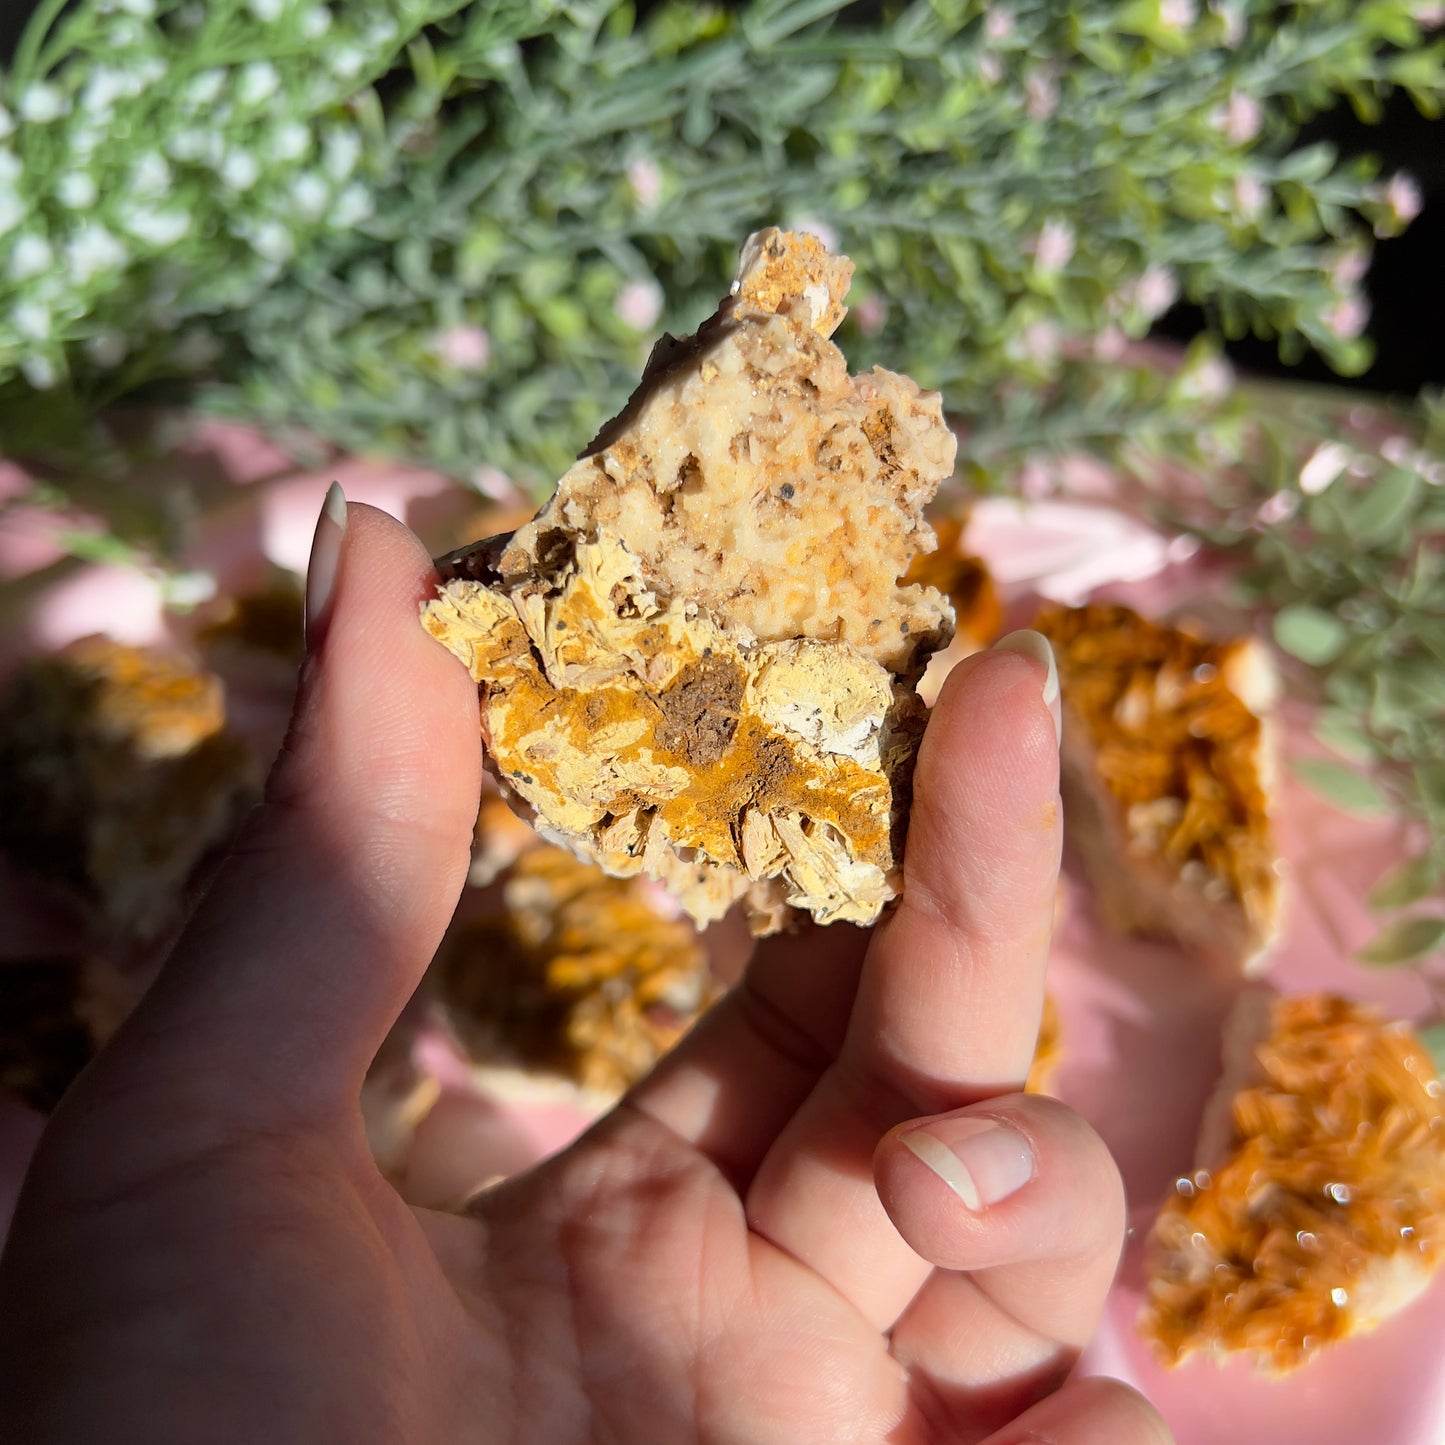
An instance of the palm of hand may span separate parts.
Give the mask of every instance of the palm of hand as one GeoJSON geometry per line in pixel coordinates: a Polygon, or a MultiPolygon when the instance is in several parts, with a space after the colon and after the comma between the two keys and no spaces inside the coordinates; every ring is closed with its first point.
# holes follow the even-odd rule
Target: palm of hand
{"type": "Polygon", "coordinates": [[[924,740],[904,902],[872,935],[828,929],[760,949],[746,979],[625,1102],[561,1157],[478,1196],[466,1215],[409,1209],[373,1167],[356,1105],[362,1073],[436,945],[464,876],[476,788],[475,699],[465,675],[414,626],[429,570],[412,539],[380,514],[352,507],[332,620],[307,669],[290,740],[262,808],[143,1006],[65,1102],[41,1146],[0,1275],[0,1437],[31,1440],[520,1441],[903,1441],[1042,1438],[1116,1445],[1164,1438],[1148,1409],[1125,1391],[1074,1383],[1051,1395],[1094,1324],[1116,1260],[1123,1219],[1117,1176],[1096,1136],[1058,1104],[1009,1092],[1026,1071],[1037,1022],[1058,847],[1054,738],[1034,666],[1014,653],[990,654],[960,668],[924,740]],[[379,656],[420,710],[378,707],[371,674],[379,656]],[[958,1175],[937,1157],[983,1129],[994,1144],[958,1175]],[[997,1162],[1022,1150],[1029,1170],[1003,1184],[997,1162]]]}

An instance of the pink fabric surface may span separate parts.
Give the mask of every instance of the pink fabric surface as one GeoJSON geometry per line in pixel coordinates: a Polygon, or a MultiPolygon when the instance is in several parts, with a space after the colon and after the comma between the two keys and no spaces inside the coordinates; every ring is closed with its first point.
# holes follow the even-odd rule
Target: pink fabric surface
{"type": "MultiPolygon", "coordinates": [[[[1200,1115],[1218,1076],[1220,1029],[1242,980],[1207,968],[1169,944],[1113,936],[1095,919],[1086,889],[1069,879],[1049,975],[1063,1019],[1063,1057],[1053,1090],[1093,1121],[1117,1156],[1128,1190],[1133,1236],[1100,1332],[1083,1365],[1133,1382],[1159,1405],[1184,1445],[1424,1445],[1445,1441],[1445,1373],[1437,1365],[1445,1330],[1445,1287],[1438,1283],[1421,1301],[1372,1335],[1332,1348],[1300,1373],[1275,1381],[1244,1366],[1197,1360],[1169,1373],[1150,1358],[1136,1335],[1144,1235],[1175,1177],[1190,1169],[1200,1115]]],[[[442,525],[476,501],[434,474],[354,459],[302,470],[278,446],[240,427],[209,423],[186,432],[177,454],[208,480],[184,561],[213,577],[222,594],[260,584],[268,564],[300,572],[326,486],[339,479],[350,498],[442,525]]],[[[1248,627],[1218,603],[1226,568],[1110,507],[1108,471],[1080,465],[1072,479],[1088,501],[980,504],[965,540],[994,570],[1012,625],[1025,625],[1041,599],[1111,598],[1159,615],[1185,606],[1248,627]]],[[[1286,927],[1269,979],[1284,991],[1337,990],[1413,1020],[1430,1010],[1429,990],[1416,972],[1364,968],[1351,957],[1377,926],[1364,901],[1371,885],[1412,842],[1395,822],[1347,817],[1286,778],[1278,831],[1288,870],[1286,927]]],[[[481,1096],[456,1059],[423,1040],[415,1059],[441,1081],[442,1097],[418,1132],[403,1184],[412,1198],[441,1200],[543,1158],[585,1129],[589,1115],[576,1107],[527,1105],[481,1096]]],[[[49,648],[96,630],[142,642],[185,635],[187,624],[165,613],[157,583],[129,569],[61,568],[27,599],[27,625],[0,645],[0,666],[19,649],[49,648]]],[[[23,884],[0,872],[0,906],[13,955],[65,946],[65,921],[37,911],[23,884]]],[[[21,577],[53,562],[49,523],[22,510],[0,518],[0,576],[21,577]]],[[[0,1233],[39,1126],[34,1114],[0,1098],[0,1233]]],[[[288,680],[273,672],[232,698],[235,711],[264,754],[275,745],[290,693],[288,680]]],[[[1286,755],[1313,753],[1307,707],[1290,702],[1283,718],[1286,755]]],[[[24,476],[0,463],[0,502],[24,496],[24,476]]],[[[731,977],[744,944],[722,932],[719,957],[731,977]]]]}

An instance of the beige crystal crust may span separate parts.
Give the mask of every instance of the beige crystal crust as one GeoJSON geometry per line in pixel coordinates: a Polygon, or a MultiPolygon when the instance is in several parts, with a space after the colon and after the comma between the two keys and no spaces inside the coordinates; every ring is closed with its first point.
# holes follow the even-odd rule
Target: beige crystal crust
{"type": "Polygon", "coordinates": [[[923,717],[913,686],[932,652],[951,636],[952,608],[935,588],[899,581],[933,538],[922,509],[952,468],[955,448],[937,397],[882,369],[853,378],[831,337],[853,268],[811,237],[766,230],[748,241],[735,288],[695,337],[660,343],[632,400],[561,480],[550,502],[479,570],[452,578],[422,610],[426,627],[468,664],[481,688],[487,753],[506,787],[534,810],[539,831],[620,877],[643,873],[664,882],[696,920],[708,921],[742,899],[757,932],[773,931],[796,909],[822,920],[872,921],[896,890],[911,765],[923,717]]]}

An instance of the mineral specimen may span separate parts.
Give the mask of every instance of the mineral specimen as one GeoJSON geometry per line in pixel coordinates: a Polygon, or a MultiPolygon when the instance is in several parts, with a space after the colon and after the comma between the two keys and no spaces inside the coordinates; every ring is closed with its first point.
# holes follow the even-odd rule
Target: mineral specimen
{"type": "Polygon", "coordinates": [[[516,1092],[518,1070],[537,1080],[570,1081],[597,1105],[609,1103],[653,1066],[719,993],[694,928],[664,905],[672,900],[642,879],[617,879],[559,849],[542,845],[523,853],[509,870],[500,911],[451,933],[434,968],[433,981],[465,1047],[478,1064],[493,1069],[487,1081],[502,1097],[516,1092]]]}
{"type": "Polygon", "coordinates": [[[1269,714],[1274,692],[1274,670],[1256,642],[1213,643],[1181,627],[1157,624],[1120,605],[1048,609],[1036,624],[1053,645],[1059,670],[1064,718],[1063,796],[1072,849],[1085,866],[1105,920],[1120,930],[1169,935],[1245,970],[1259,966],[1278,930],[1280,905],[1278,854],[1270,818],[1275,762],[1269,714]]]}
{"type": "Polygon", "coordinates": [[[541,513],[510,537],[447,559],[440,595],[422,607],[425,626],[467,664],[481,688],[486,752],[506,790],[534,810],[539,832],[616,875],[658,878],[696,920],[712,920],[741,899],[756,933],[776,930],[794,908],[824,921],[871,922],[898,889],[911,769],[925,711],[913,688],[930,654],[951,636],[951,607],[935,589],[899,581],[932,539],[922,508],[952,468],[955,448],[937,397],[882,369],[854,378],[832,340],[852,268],[810,236],[766,231],[748,240],[733,291],[693,338],[660,342],[631,401],[570,469],[541,513]]]}
{"type": "Polygon", "coordinates": [[[253,765],[247,748],[227,731],[220,680],[175,655],[92,637],[29,663],[18,675],[0,711],[0,843],[20,865],[72,885],[91,902],[104,932],[120,938],[153,938],[174,921],[184,884],[207,851],[226,840],[254,793],[253,765]]]}
{"type": "Polygon", "coordinates": [[[1445,1255],[1445,1096],[1428,1053],[1409,1029],[1361,1006],[1327,995],[1275,999],[1256,989],[1246,993],[1228,1034],[1226,1077],[1200,1147],[1201,1170],[1180,1180],[1153,1228],[1148,1297],[1141,1330],[1166,1362],[1174,1365],[1194,1352],[1249,1355],[1266,1372],[1281,1373],[1305,1364],[1317,1348],[1374,1326],[1418,1296],[1445,1255]]]}

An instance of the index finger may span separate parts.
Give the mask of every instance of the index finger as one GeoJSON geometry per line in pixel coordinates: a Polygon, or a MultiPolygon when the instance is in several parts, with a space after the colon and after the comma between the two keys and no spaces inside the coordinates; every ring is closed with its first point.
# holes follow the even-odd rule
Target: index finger
{"type": "Polygon", "coordinates": [[[1062,840],[1058,783],[1057,678],[1047,646],[1027,641],[1038,634],[1012,634],[1000,647],[965,660],[945,684],[955,695],[935,709],[920,750],[913,817],[905,859],[905,890],[897,910],[877,929],[865,964],[840,1064],[882,1081],[926,1112],[953,1108],[980,1097],[1019,1089],[1028,1073],[1039,1024],[1062,840]]]}
{"type": "Polygon", "coordinates": [[[1008,646],[968,659],[955,670],[939,698],[920,749],[902,899],[894,915],[875,930],[841,1050],[766,1156],[746,1195],[747,1220],[756,1232],[814,1269],[882,1329],[892,1323],[928,1273],[928,1265],[906,1245],[885,1212],[873,1180],[873,1151],[888,1129],[915,1116],[945,1112],[1019,1087],[1028,1069],[1042,1006],[1043,977],[1060,853],[1057,735],[1046,696],[1050,688],[1049,655],[1011,637],[1008,646]]]}

